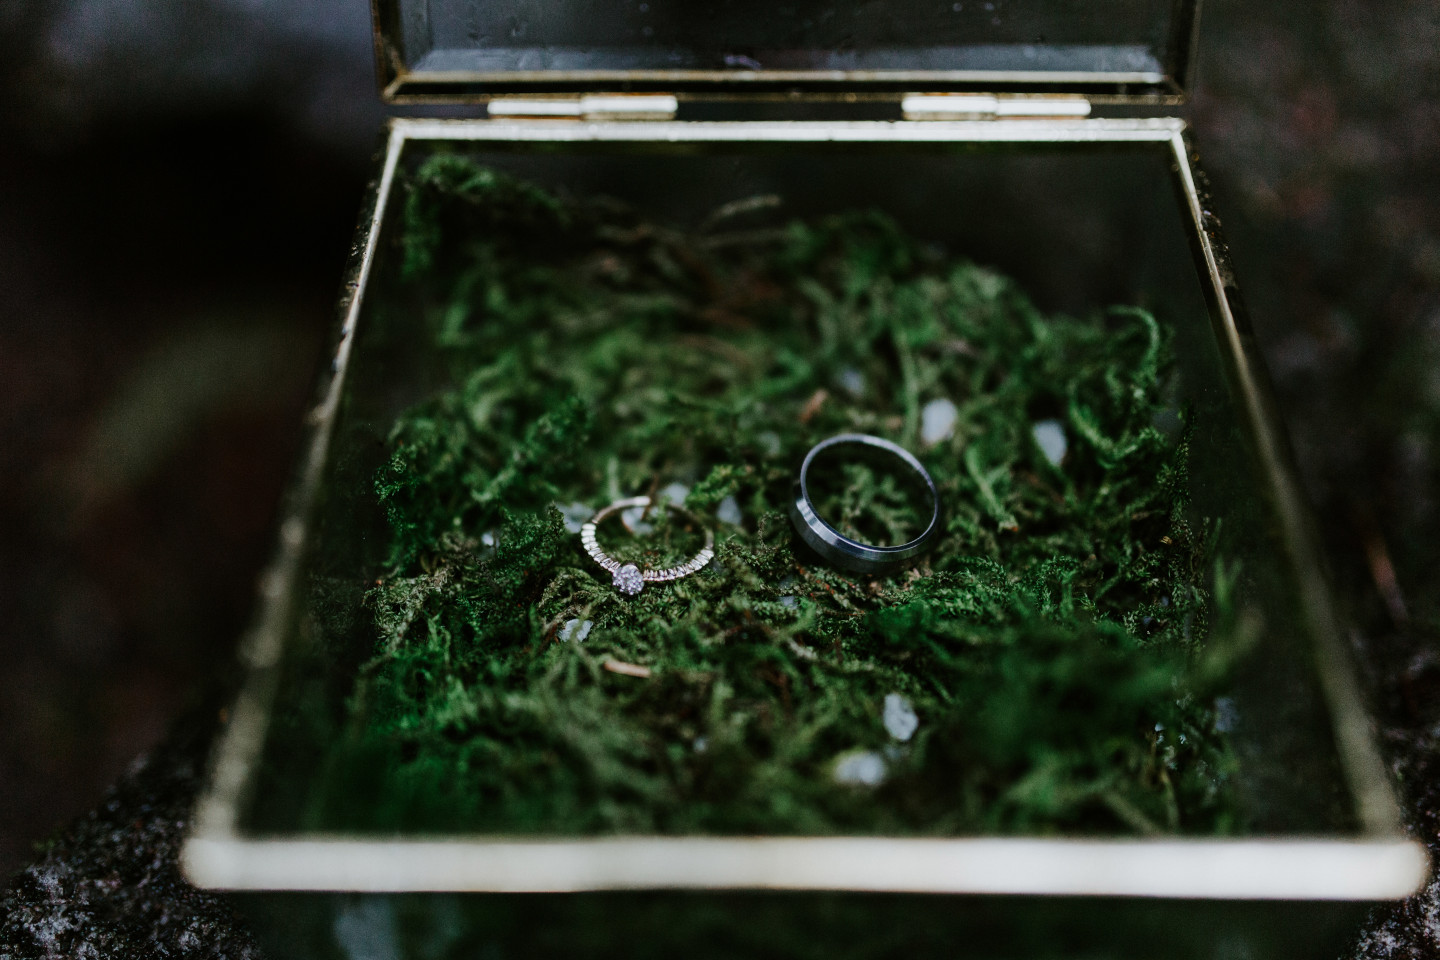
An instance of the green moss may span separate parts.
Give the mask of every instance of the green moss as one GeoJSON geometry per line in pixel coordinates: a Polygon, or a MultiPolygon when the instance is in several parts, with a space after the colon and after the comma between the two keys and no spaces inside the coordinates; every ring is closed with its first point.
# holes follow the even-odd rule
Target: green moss
{"type": "MultiPolygon", "coordinates": [[[[1233,765],[1208,705],[1243,639],[1223,587],[1235,572],[1221,563],[1219,520],[1193,516],[1188,504],[1189,411],[1177,408],[1167,333],[1148,312],[1122,307],[1079,318],[1043,315],[1009,279],[920,243],[879,213],[861,212],[764,229],[714,218],[700,231],[673,230],[608,200],[562,198],[454,156],[437,157],[409,176],[402,271],[428,306],[423,330],[450,373],[449,385],[399,417],[373,491],[389,516],[389,571],[364,594],[364,615],[349,621],[370,649],[311,787],[309,825],[331,828],[537,832],[1225,832],[1239,827],[1227,779],[1233,765]],[[945,538],[919,565],[887,579],[850,578],[801,553],[783,510],[796,464],[812,443],[842,430],[882,434],[917,452],[933,472],[945,507],[945,538]],[[687,507],[714,521],[717,559],[701,574],[624,599],[583,553],[555,505],[596,507],[677,482],[688,485],[687,507]],[[888,694],[903,696],[920,721],[911,739],[897,740],[883,721],[888,694]],[[930,446],[920,436],[927,402],[954,403],[954,431],[930,446]],[[1036,422],[1058,421],[1069,446],[1058,465],[1036,443],[1036,422]],[[839,782],[836,763],[867,753],[871,784],[839,782]],[[648,679],[609,672],[607,660],[648,667],[648,679]],[[728,497],[740,508],[740,524],[713,519],[728,497]],[[582,642],[567,622],[593,624],[582,642]]],[[[882,474],[857,464],[833,504],[848,523],[894,532],[917,524],[916,504],[882,474]]],[[[695,534],[657,513],[653,537],[616,546],[658,564],[691,550],[695,534]]],[[[346,592],[320,580],[317,596],[346,592]]]]}

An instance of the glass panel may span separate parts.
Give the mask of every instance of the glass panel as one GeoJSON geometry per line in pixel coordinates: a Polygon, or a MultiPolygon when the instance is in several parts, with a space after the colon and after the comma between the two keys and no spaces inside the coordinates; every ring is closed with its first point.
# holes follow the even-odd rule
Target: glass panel
{"type": "MultiPolygon", "coordinates": [[[[1348,801],[1276,528],[1251,460],[1244,422],[1229,392],[1188,241],[1190,227],[1177,202],[1169,145],[714,144],[626,143],[544,144],[415,141],[407,144],[365,300],[321,505],[311,569],[294,587],[301,599],[289,663],[245,824],[246,830],[381,833],[564,832],[576,826],[558,814],[516,826],[516,812],[457,814],[442,799],[482,769],[428,761],[405,717],[374,704],[366,690],[381,648],[373,588],[394,575],[385,505],[377,493],[398,416],[477,373],[448,365],[430,327],[503,307],[501,287],[475,287],[448,313],[436,309],[453,292],[425,271],[421,248],[401,243],[401,224],[415,173],[441,154],[506,173],[565,197],[611,196],[663,230],[696,231],[730,216],[724,238],[783,237],[792,217],[809,223],[859,208],[878,211],[940,255],[966,258],[1011,275],[1043,311],[1084,318],[1113,303],[1152,310],[1174,350],[1173,408],[1191,410],[1188,527],[1213,530],[1228,564],[1194,561],[1210,591],[1229,589],[1239,620],[1258,639],[1214,702],[1216,728],[1226,732],[1236,765],[1232,781],[1240,810],[1228,833],[1324,834],[1354,829],[1348,801]],[[388,732],[383,743],[354,722],[352,711],[370,709],[388,732]],[[343,759],[354,775],[338,781],[336,760],[351,742],[360,745],[343,759]]],[[[694,347],[693,368],[731,362],[746,328],[719,307],[702,337],[678,323],[654,335],[694,347]]],[[[539,316],[529,333],[551,338],[553,365],[574,357],[583,302],[567,314],[539,316]]],[[[479,650],[459,670],[483,693],[503,651],[479,650]]],[[[671,731],[684,766],[694,749],[683,702],[671,731]]],[[[485,380],[466,416],[500,417],[486,391],[504,384],[485,380]]],[[[569,651],[604,644],[604,608],[592,614],[597,635],[564,639],[569,651]]],[[[483,257],[488,234],[480,228],[447,248],[483,257]]],[[[964,368],[974,344],[948,340],[951,373],[964,368]]],[[[461,709],[454,717],[456,742],[476,737],[474,718],[461,709]]],[[[515,726],[482,730],[497,749],[520,736],[515,726]]],[[[624,264],[596,251],[587,270],[624,271],[624,264]]],[[[614,243],[646,245],[649,227],[616,233],[614,243]]],[[[530,370],[536,390],[548,389],[555,371],[540,363],[530,370]]],[[[539,626],[554,613],[538,594],[528,616],[539,626]]],[[[535,777],[570,769],[538,753],[535,777]]],[[[539,227],[519,239],[545,250],[554,238],[539,227]]],[[[610,467],[589,463],[580,448],[576,467],[600,479],[610,467]]],[[[756,614],[760,621],[791,616],[779,600],[756,614]]],[[[735,456],[764,464],[763,443],[735,456]]],[[[807,381],[786,388],[803,400],[815,387],[807,381]]],[[[1175,546],[1157,530],[1146,550],[1175,546]]],[[[851,389],[842,369],[828,395],[851,389]]],[[[656,270],[681,269],[657,252],[656,270]]],[[[516,291],[542,280],[515,276],[516,291]]],[[[1039,406],[1021,417],[1055,417],[1039,406]]],[[[1077,724],[1089,716],[1090,707],[1075,706],[1077,724]]],[[[515,780],[506,787],[522,792],[534,783],[515,780]]],[[[1169,749],[1158,726],[1155,749],[1169,749]]],[[[633,355],[615,361],[636,368],[633,355]]],[[[1183,820],[1166,829],[1192,830],[1183,820]]]]}
{"type": "Polygon", "coordinates": [[[681,0],[628,0],[624,2],[505,0],[458,2],[435,0],[388,0],[380,5],[380,30],[399,37],[398,56],[410,73],[504,78],[519,74],[719,72],[723,75],[806,73],[816,79],[844,82],[918,73],[953,79],[1012,76],[1042,81],[1156,83],[1183,72],[1180,55],[1189,37],[1194,0],[1059,0],[1044,4],[1014,0],[864,0],[842,3],[775,3],[740,0],[698,4],[681,0]]]}
{"type": "Polygon", "coordinates": [[[1371,904],[1328,902],[1222,902],[1201,900],[1093,898],[953,897],[777,892],[726,892],[455,895],[316,894],[288,892],[273,894],[228,894],[271,958],[392,956],[463,960],[477,956],[610,960],[731,960],[736,957],[906,958],[912,960],[1063,960],[1080,956],[1189,960],[1242,957],[1246,960],[1334,960],[1349,945],[1371,904]]]}

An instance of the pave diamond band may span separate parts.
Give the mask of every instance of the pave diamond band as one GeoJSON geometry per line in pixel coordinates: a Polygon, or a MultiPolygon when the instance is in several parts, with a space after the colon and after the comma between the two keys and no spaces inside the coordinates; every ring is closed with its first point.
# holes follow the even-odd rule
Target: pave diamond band
{"type": "Polygon", "coordinates": [[[715,555],[713,532],[688,511],[669,503],[664,504],[665,508],[692,521],[704,530],[705,546],[692,558],[678,565],[659,569],[642,568],[632,563],[623,563],[609,556],[599,545],[597,537],[597,526],[613,513],[637,507],[646,508],[651,507],[651,498],[646,495],[616,501],[596,513],[581,529],[581,544],[591,558],[612,575],[612,582],[618,592],[632,596],[639,593],[646,583],[672,581],[691,575],[706,566],[715,555]]]}

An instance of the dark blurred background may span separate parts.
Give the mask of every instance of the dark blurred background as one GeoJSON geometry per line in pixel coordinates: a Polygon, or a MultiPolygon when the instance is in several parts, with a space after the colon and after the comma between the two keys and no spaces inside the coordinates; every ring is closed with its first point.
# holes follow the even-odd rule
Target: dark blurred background
{"type": "MultiPolygon", "coordinates": [[[[52,0],[0,5],[0,746],[0,877],[36,858],[37,844],[98,804],[108,785],[225,687],[291,463],[383,111],[374,88],[368,3],[357,0],[52,0]]],[[[1192,120],[1333,566],[1336,586],[1415,828],[1432,846],[1440,823],[1440,652],[1437,648],[1440,456],[1440,4],[1435,0],[1207,0],[1192,120]]],[[[1355,956],[1440,957],[1440,888],[1377,916],[1357,936],[1355,956]]]]}
{"type": "Polygon", "coordinates": [[[383,119],[373,80],[368,3],[352,0],[56,0],[0,5],[0,96],[0,517],[0,872],[8,873],[30,857],[32,844],[96,802],[107,785],[226,671],[267,551],[278,497],[290,469],[325,327],[329,323],[372,149],[383,119]]]}

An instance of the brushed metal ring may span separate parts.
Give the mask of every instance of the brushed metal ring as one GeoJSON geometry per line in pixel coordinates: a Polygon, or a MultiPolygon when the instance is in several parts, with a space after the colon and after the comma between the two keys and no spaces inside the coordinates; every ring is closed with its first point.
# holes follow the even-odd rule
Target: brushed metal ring
{"type": "Polygon", "coordinates": [[[826,561],[849,572],[873,575],[885,575],[904,567],[927,550],[938,537],[941,529],[941,511],[937,488],[928,471],[909,451],[886,439],[864,434],[841,434],[822,441],[810,449],[803,461],[794,484],[789,512],[792,523],[803,541],[826,561]],[[809,470],[819,454],[834,447],[847,445],[859,446],[896,457],[922,479],[931,501],[931,513],[928,525],[920,535],[906,543],[893,546],[880,546],[862,543],[843,534],[819,515],[810,496],[809,470]]]}

